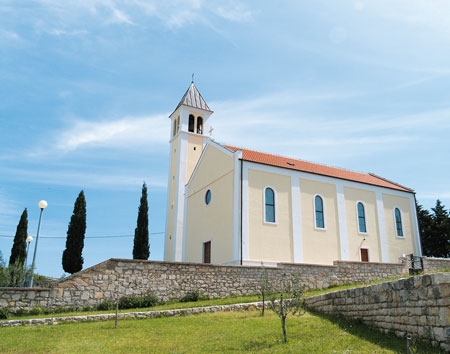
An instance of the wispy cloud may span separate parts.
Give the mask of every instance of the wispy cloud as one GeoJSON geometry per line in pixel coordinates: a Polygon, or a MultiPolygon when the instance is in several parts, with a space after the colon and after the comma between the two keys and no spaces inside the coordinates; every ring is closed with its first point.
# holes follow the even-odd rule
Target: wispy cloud
{"type": "Polygon", "coordinates": [[[125,24],[134,25],[133,21],[131,20],[129,16],[122,11],[116,8],[112,8],[112,19],[109,21],[113,23],[125,24]]]}
{"type": "MultiPolygon", "coordinates": [[[[76,167],[71,167],[59,168],[55,167],[45,170],[33,171],[33,178],[35,182],[43,185],[58,186],[72,186],[86,188],[106,189],[115,188],[120,190],[134,188],[142,183],[146,178],[145,171],[129,170],[123,170],[113,167],[103,167],[99,166],[96,170],[89,168],[80,166],[76,167]]],[[[14,177],[15,181],[20,182],[25,182],[29,181],[30,175],[30,169],[12,168],[1,168],[0,171],[14,177]]],[[[155,189],[166,188],[167,184],[167,177],[165,176],[152,176],[151,180],[147,182],[148,186],[155,189]]]]}
{"type": "Polygon", "coordinates": [[[251,100],[220,102],[210,103],[215,111],[213,122],[215,137],[220,142],[292,156],[295,152],[299,152],[297,157],[321,161],[333,155],[342,160],[351,159],[357,156],[367,156],[414,148],[427,141],[431,142],[438,132],[450,131],[450,122],[447,118],[450,114],[450,109],[426,111],[413,114],[390,114],[392,115],[354,112],[345,117],[329,113],[325,114],[311,113],[320,111],[319,107],[325,104],[330,107],[337,102],[346,100],[352,95],[343,93],[336,94],[310,95],[310,99],[299,98],[297,103],[294,97],[302,97],[301,93],[286,91],[285,100],[278,100],[278,94],[255,98],[251,100]],[[306,111],[302,109],[306,102],[313,107],[306,111]],[[242,146],[244,141],[247,146],[242,146]]]}
{"type": "Polygon", "coordinates": [[[82,35],[85,35],[89,33],[87,30],[72,30],[68,31],[63,29],[53,29],[49,31],[49,34],[56,36],[67,36],[74,37],[82,35]]]}
{"type": "Polygon", "coordinates": [[[245,22],[252,18],[253,12],[247,8],[243,4],[235,3],[225,3],[225,4],[214,9],[212,11],[220,17],[233,22],[245,22]]]}
{"type": "Polygon", "coordinates": [[[244,2],[233,1],[224,1],[219,4],[196,0],[183,1],[177,0],[158,1],[150,0],[146,1],[138,0],[131,0],[127,1],[119,0],[103,0],[81,1],[69,0],[64,2],[64,7],[59,1],[53,0],[38,0],[43,6],[47,13],[54,17],[59,18],[61,22],[69,24],[73,21],[69,19],[83,16],[100,19],[103,23],[115,24],[140,25],[145,27],[149,17],[157,18],[163,22],[169,27],[180,27],[195,23],[208,23],[205,19],[213,17],[221,18],[227,21],[240,22],[248,20],[252,15],[252,11],[248,9],[244,2]]]}
{"type": "Polygon", "coordinates": [[[143,145],[148,146],[167,142],[168,138],[168,129],[169,123],[166,116],[160,115],[148,117],[127,117],[115,120],[96,122],[92,122],[84,120],[77,120],[72,123],[70,127],[63,131],[55,132],[54,145],[58,151],[65,152],[69,152],[86,148],[105,147],[113,149],[119,149],[130,150],[143,145]]]}

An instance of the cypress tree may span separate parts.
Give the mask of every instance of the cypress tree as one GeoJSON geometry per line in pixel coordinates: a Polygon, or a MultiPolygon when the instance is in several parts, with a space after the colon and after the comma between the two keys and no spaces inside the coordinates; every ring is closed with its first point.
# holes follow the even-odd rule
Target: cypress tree
{"type": "Polygon", "coordinates": [[[133,251],[133,259],[138,259],[147,260],[150,255],[149,237],[148,222],[148,210],[147,187],[145,181],[142,188],[142,195],[140,201],[139,212],[138,210],[137,226],[135,230],[134,242],[133,251]]]}
{"type": "Polygon", "coordinates": [[[86,203],[83,190],[81,190],[75,202],[73,214],[68,227],[66,243],[66,248],[63,253],[62,260],[62,265],[65,272],[72,274],[81,270],[82,270],[84,260],[82,254],[86,229],[86,203]]]}
{"type": "Polygon", "coordinates": [[[19,222],[17,226],[16,233],[14,238],[13,245],[11,251],[11,255],[9,261],[9,266],[18,265],[23,265],[25,261],[26,257],[26,243],[28,224],[27,213],[27,209],[25,208],[22,214],[19,222]]]}

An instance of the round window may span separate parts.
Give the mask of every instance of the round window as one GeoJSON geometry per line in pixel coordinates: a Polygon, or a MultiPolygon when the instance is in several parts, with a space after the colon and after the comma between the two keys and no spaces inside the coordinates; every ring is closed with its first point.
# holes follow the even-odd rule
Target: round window
{"type": "Polygon", "coordinates": [[[206,192],[205,197],[205,201],[206,205],[209,205],[211,200],[211,190],[208,189],[206,192]]]}

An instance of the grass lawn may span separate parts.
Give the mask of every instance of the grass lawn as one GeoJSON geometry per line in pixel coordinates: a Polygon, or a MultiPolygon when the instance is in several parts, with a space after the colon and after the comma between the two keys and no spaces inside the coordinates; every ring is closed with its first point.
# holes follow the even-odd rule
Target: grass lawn
{"type": "MultiPolygon", "coordinates": [[[[300,317],[292,316],[287,318],[288,344],[283,343],[279,318],[269,310],[263,318],[257,310],[246,312],[233,312],[209,313],[192,316],[188,316],[135,320],[120,320],[117,328],[114,328],[114,321],[78,323],[72,323],[50,326],[34,326],[6,327],[0,329],[0,353],[7,353],[322,353],[406,353],[406,340],[382,334],[357,323],[348,322],[342,319],[331,318],[308,313],[300,317]]],[[[425,346],[417,347],[418,354],[439,353],[439,351],[425,346]]]]}

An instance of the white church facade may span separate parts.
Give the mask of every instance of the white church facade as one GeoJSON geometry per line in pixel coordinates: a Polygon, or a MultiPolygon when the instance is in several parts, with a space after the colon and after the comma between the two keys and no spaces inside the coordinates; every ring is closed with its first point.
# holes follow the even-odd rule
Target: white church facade
{"type": "Polygon", "coordinates": [[[411,254],[421,256],[421,250],[414,194],[413,190],[375,175],[356,172],[275,155],[219,144],[210,138],[212,112],[193,82],[171,115],[170,158],[165,246],[165,261],[198,262],[220,264],[251,265],[284,263],[331,264],[336,260],[351,261],[395,263],[402,255],[411,254]]]}

